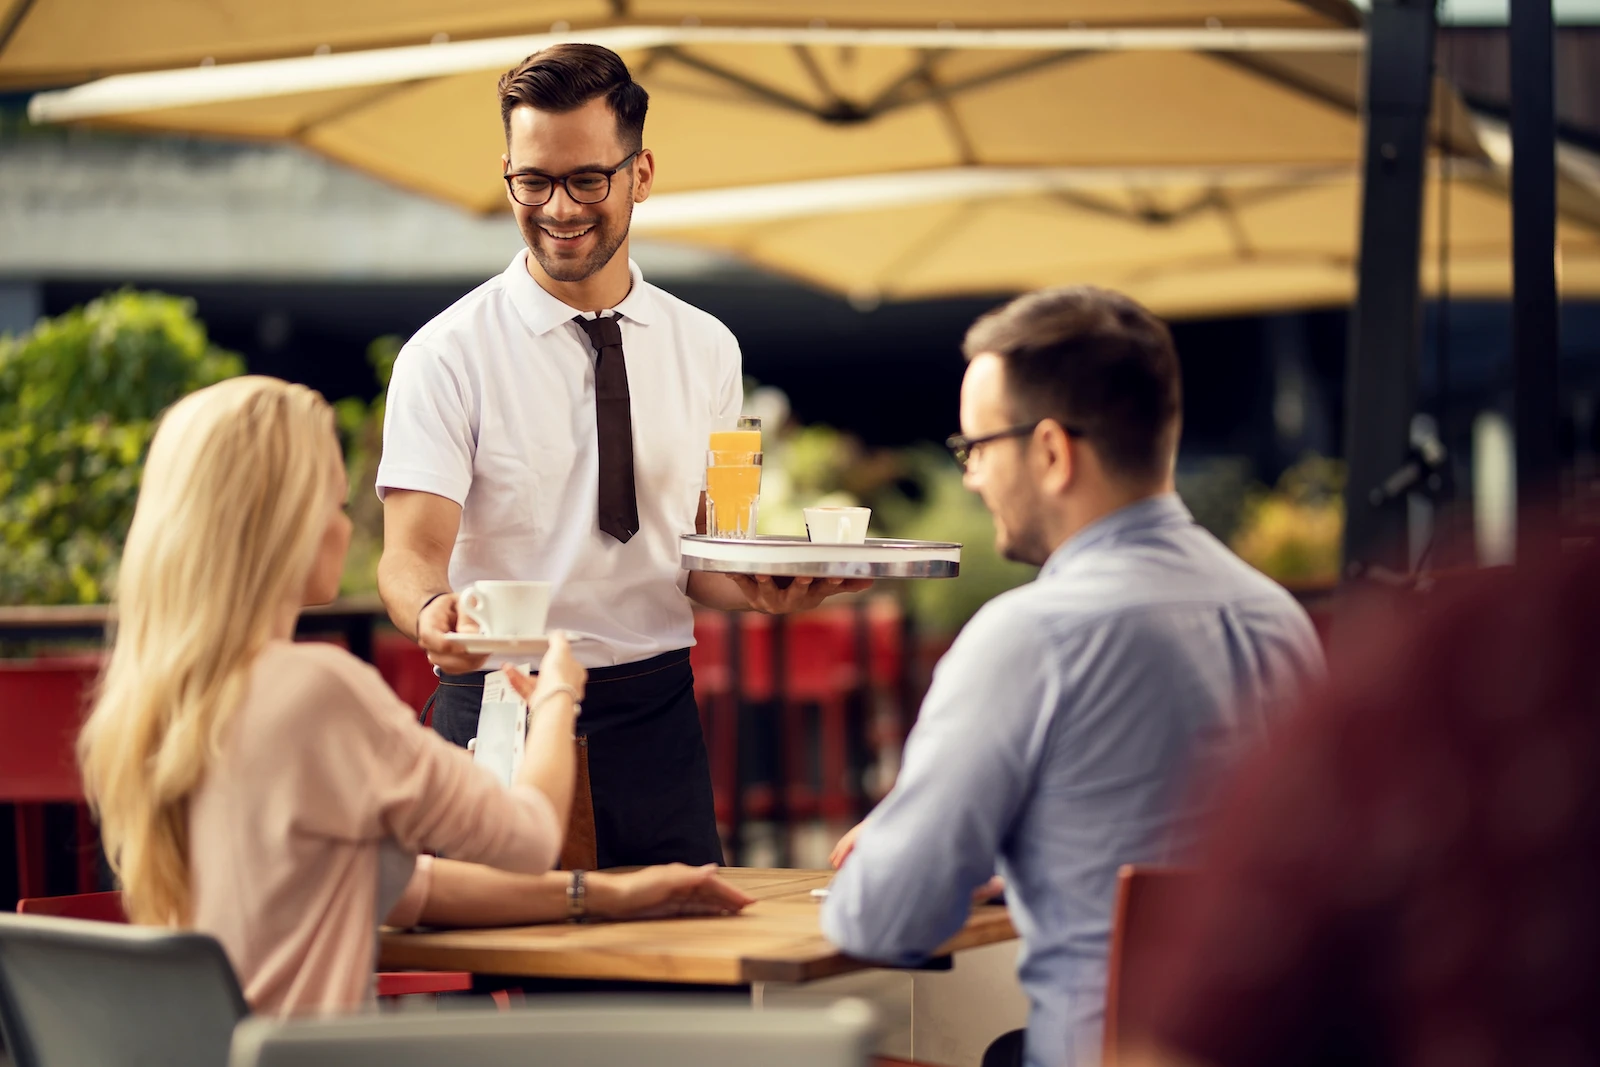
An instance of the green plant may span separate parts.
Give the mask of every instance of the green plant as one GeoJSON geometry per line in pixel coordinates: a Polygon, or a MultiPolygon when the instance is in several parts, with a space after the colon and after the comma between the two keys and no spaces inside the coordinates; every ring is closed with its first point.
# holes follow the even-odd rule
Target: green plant
{"type": "Polygon", "coordinates": [[[376,474],[382,451],[382,435],[387,387],[403,340],[396,335],[384,335],[371,342],[367,350],[368,363],[372,366],[380,388],[378,395],[370,402],[357,398],[344,398],[334,405],[345,450],[347,474],[350,488],[349,511],[353,524],[352,539],[341,584],[341,592],[346,595],[375,592],[377,567],[383,545],[383,510],[375,489],[376,474]]]}
{"type": "Polygon", "coordinates": [[[1309,454],[1284,472],[1273,490],[1258,487],[1247,497],[1242,520],[1231,542],[1234,551],[1262,572],[1284,583],[1322,582],[1338,578],[1344,515],[1342,497],[1345,475],[1343,462],[1309,454]]]}
{"type": "Polygon", "coordinates": [[[26,335],[0,337],[0,603],[93,603],[109,599],[122,544],[136,503],[142,460],[159,413],[186,393],[243,372],[240,357],[211,345],[190,301],[162,294],[122,289],[52,319],[43,319],[26,335]]]}

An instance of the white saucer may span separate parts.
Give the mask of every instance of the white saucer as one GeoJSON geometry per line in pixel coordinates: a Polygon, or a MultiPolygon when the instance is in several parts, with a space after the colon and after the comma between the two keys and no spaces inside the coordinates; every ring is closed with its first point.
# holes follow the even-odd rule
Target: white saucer
{"type": "MultiPolygon", "coordinates": [[[[460,645],[470,654],[495,654],[511,656],[541,656],[548,650],[550,635],[491,635],[480,633],[449,632],[444,635],[446,639],[460,645]]],[[[578,639],[579,635],[568,632],[569,641],[578,639]]]]}

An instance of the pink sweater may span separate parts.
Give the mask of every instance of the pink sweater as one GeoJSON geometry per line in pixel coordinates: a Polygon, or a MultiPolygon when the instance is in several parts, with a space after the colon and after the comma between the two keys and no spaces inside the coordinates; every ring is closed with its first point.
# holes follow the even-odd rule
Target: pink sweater
{"type": "Polygon", "coordinates": [[[273,1014],[332,1013],[357,1009],[371,999],[378,924],[414,925],[426,902],[432,865],[423,849],[522,873],[544,873],[557,861],[562,831],[544,794],[526,787],[504,788],[467,755],[418,723],[413,712],[393,695],[375,670],[333,645],[269,643],[253,665],[248,695],[229,723],[219,757],[191,805],[189,850],[196,928],[221,940],[254,1011],[273,1014]]]}

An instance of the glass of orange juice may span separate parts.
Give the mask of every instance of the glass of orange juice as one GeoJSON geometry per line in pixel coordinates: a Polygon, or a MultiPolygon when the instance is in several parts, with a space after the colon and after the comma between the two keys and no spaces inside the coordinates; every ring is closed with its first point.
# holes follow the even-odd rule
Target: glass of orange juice
{"type": "Polygon", "coordinates": [[[757,520],[763,452],[713,448],[707,452],[706,482],[707,504],[707,533],[714,537],[745,539],[754,537],[757,520]]]}
{"type": "Polygon", "coordinates": [[[733,429],[719,429],[710,434],[709,449],[713,451],[746,452],[758,452],[762,451],[761,436],[761,418],[751,416],[739,416],[733,429]]]}

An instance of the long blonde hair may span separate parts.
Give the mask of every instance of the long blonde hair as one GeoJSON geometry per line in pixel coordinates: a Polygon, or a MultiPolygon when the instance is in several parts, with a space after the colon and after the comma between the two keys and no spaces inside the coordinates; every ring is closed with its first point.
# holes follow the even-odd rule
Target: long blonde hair
{"type": "Polygon", "coordinates": [[[121,883],[126,911],[134,922],[186,926],[191,920],[188,844],[188,804],[201,784],[248,681],[248,671],[286,605],[299,603],[323,536],[338,448],[332,408],[312,389],[267,377],[246,376],[207,387],[179,401],[165,414],[152,442],[117,581],[117,620],[113,647],[93,707],[77,743],[87,799],[97,814],[107,855],[121,883]]]}

